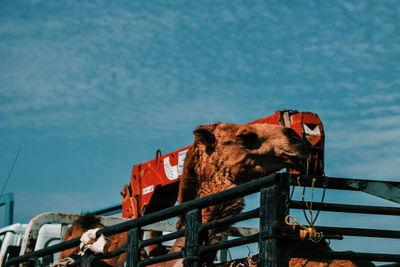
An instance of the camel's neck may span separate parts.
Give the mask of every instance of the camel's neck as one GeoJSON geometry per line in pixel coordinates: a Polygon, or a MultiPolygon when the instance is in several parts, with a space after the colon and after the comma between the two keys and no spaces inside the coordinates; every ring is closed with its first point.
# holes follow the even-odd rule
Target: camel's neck
{"type": "Polygon", "coordinates": [[[172,253],[181,251],[182,249],[185,245],[185,237],[180,237],[179,239],[178,237],[172,247],[168,253],[172,253]]]}

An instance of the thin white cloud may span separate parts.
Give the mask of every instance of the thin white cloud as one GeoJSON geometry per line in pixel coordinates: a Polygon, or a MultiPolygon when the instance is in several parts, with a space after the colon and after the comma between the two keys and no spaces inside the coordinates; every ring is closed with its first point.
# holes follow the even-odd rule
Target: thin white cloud
{"type": "MultiPolygon", "coordinates": [[[[396,102],[400,100],[400,93],[396,92],[387,92],[383,93],[373,93],[367,94],[363,96],[359,96],[353,99],[349,99],[345,100],[349,103],[352,102],[352,103],[363,104],[371,104],[396,102]]],[[[386,88],[391,88],[392,86],[391,87],[392,82],[388,83],[382,82],[376,82],[374,87],[383,89],[386,88]]]]}
{"type": "MultiPolygon", "coordinates": [[[[328,175],[340,174],[346,176],[373,178],[398,178],[400,118],[391,112],[400,113],[398,88],[400,80],[394,79],[397,69],[395,57],[400,50],[395,24],[396,1],[388,4],[389,8],[376,9],[370,4],[346,2],[342,13],[336,4],[328,4],[328,8],[310,3],[307,9],[291,6],[258,4],[253,7],[217,6],[213,9],[189,6],[181,12],[170,6],[147,4],[102,9],[94,3],[80,3],[77,11],[84,10],[85,15],[53,12],[39,16],[41,20],[7,19],[0,24],[0,35],[9,36],[10,41],[0,44],[0,52],[5,55],[5,61],[1,61],[0,84],[0,128],[11,135],[19,131],[31,137],[46,139],[50,136],[68,138],[117,136],[130,138],[135,142],[133,146],[141,150],[150,149],[146,141],[156,139],[162,144],[166,137],[177,136],[173,142],[178,144],[182,136],[192,139],[191,132],[196,125],[217,121],[243,123],[270,115],[280,108],[293,108],[317,112],[326,126],[327,143],[326,150],[328,175]]],[[[16,214],[24,214],[24,220],[42,211],[79,212],[83,209],[93,208],[93,204],[107,205],[120,195],[114,192],[112,199],[92,194],[66,192],[48,193],[41,191],[37,193],[21,193],[16,196],[16,214]]],[[[328,217],[325,222],[336,222],[336,217],[328,217]]],[[[377,220],[380,225],[386,225],[385,221],[377,220]]],[[[349,224],[357,223],[350,218],[349,224]]]]}
{"type": "Polygon", "coordinates": [[[394,163],[399,161],[400,143],[398,136],[400,136],[400,115],[387,115],[383,115],[375,116],[369,119],[364,117],[350,121],[337,121],[326,129],[326,138],[327,142],[326,151],[328,158],[332,163],[327,163],[329,171],[339,175],[358,177],[363,177],[373,179],[398,179],[399,166],[394,163]]]}
{"type": "Polygon", "coordinates": [[[381,105],[374,107],[362,110],[361,113],[365,115],[365,114],[368,115],[383,114],[381,113],[388,114],[396,114],[400,113],[400,105],[390,105],[380,106],[381,105]]]}
{"type": "Polygon", "coordinates": [[[395,128],[399,127],[400,123],[400,115],[396,115],[392,116],[389,115],[384,117],[379,117],[368,119],[364,119],[360,120],[357,122],[361,127],[372,128],[383,130],[385,130],[381,128],[395,128]]]}
{"type": "MultiPolygon", "coordinates": [[[[354,149],[362,147],[372,147],[385,146],[389,143],[398,144],[400,140],[396,137],[400,136],[400,128],[396,125],[392,128],[383,129],[372,126],[373,127],[368,127],[365,120],[363,127],[355,127],[348,123],[342,123],[337,129],[330,132],[330,138],[332,143],[332,147],[337,148],[350,148],[354,149]]],[[[377,119],[381,125],[390,125],[394,118],[389,118],[387,121],[385,118],[381,118],[381,120],[377,119]]],[[[397,122],[398,117],[395,118],[397,122]]]]}

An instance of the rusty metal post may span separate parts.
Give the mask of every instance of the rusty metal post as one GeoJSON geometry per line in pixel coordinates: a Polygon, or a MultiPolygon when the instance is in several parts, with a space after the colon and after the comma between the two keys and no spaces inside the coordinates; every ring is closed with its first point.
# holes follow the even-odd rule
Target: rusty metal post
{"type": "Polygon", "coordinates": [[[279,226],[283,223],[288,211],[288,204],[289,190],[288,181],[285,176],[278,175],[275,186],[262,189],[260,195],[260,235],[259,233],[260,266],[271,267],[288,267],[289,258],[284,248],[284,244],[280,238],[279,226]]]}
{"type": "Polygon", "coordinates": [[[199,230],[201,222],[201,209],[197,209],[191,211],[186,215],[185,242],[184,267],[197,267],[201,266],[201,259],[199,253],[199,230]]]}
{"type": "Polygon", "coordinates": [[[126,266],[129,267],[137,267],[140,259],[140,229],[138,228],[134,228],[128,231],[127,254],[127,261],[126,266]]]}

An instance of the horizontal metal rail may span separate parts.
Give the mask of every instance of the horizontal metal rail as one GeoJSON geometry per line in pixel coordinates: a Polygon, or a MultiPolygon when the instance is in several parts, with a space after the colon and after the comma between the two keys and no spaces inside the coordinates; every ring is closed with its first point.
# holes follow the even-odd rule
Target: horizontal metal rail
{"type": "MultiPolygon", "coordinates": [[[[299,232],[297,231],[290,230],[292,231],[290,231],[286,229],[283,232],[282,230],[281,236],[282,238],[294,240],[299,240],[299,232]]],[[[338,240],[343,240],[343,235],[335,234],[330,234],[324,233],[323,237],[328,240],[333,240],[331,239],[338,240]]]]}
{"type": "Polygon", "coordinates": [[[289,180],[291,185],[299,186],[312,186],[320,188],[324,188],[344,190],[360,191],[394,202],[400,204],[400,182],[389,181],[373,180],[360,179],[350,178],[342,178],[322,176],[318,177],[305,176],[297,175],[289,175],[289,180]]]}
{"type": "Polygon", "coordinates": [[[254,218],[258,218],[260,210],[261,209],[257,208],[252,210],[251,210],[240,214],[231,216],[226,218],[204,224],[203,223],[200,227],[200,231],[203,231],[218,227],[228,225],[237,222],[245,220],[254,218]]]}
{"type": "MultiPolygon", "coordinates": [[[[371,229],[363,228],[338,227],[319,226],[315,226],[316,231],[322,233],[327,239],[329,235],[330,236],[353,236],[364,237],[385,238],[400,239],[400,231],[390,230],[371,229]]],[[[283,235],[288,237],[291,236],[291,233],[299,233],[298,229],[294,230],[286,226],[279,228],[283,231],[283,235]]]]}
{"type": "MultiPolygon", "coordinates": [[[[99,260],[112,258],[118,256],[123,253],[126,253],[127,251],[126,245],[124,246],[119,248],[111,252],[105,254],[91,255],[93,257],[92,260],[95,261],[99,260]]],[[[82,257],[81,257],[74,262],[68,265],[68,267],[73,267],[78,266],[80,265],[82,261],[82,257]]]]}
{"type": "MultiPolygon", "coordinates": [[[[205,253],[238,246],[257,242],[259,237],[259,234],[254,234],[254,235],[238,238],[231,240],[220,242],[216,244],[206,246],[202,246],[200,250],[200,254],[205,254],[205,253]]],[[[155,257],[153,258],[142,260],[139,264],[139,266],[145,266],[161,262],[163,262],[176,259],[183,258],[184,256],[182,252],[175,252],[177,253],[173,253],[155,257]]]]}
{"type": "Polygon", "coordinates": [[[390,185],[394,187],[399,187],[400,182],[390,181],[373,180],[354,178],[344,178],[324,176],[320,176],[316,177],[315,176],[293,175],[289,175],[289,180],[291,185],[299,186],[299,180],[300,182],[300,186],[305,186],[309,187],[312,186],[312,182],[315,177],[314,187],[320,188],[324,188],[344,190],[353,190],[351,191],[360,190],[360,186],[357,185],[365,185],[369,183],[379,182],[384,183],[390,185]]]}
{"type": "Polygon", "coordinates": [[[105,216],[112,215],[118,213],[122,211],[122,204],[117,204],[115,205],[114,205],[107,207],[95,210],[89,211],[89,213],[93,213],[92,214],[105,216]]]}
{"type": "Polygon", "coordinates": [[[311,202],[306,203],[302,201],[290,201],[289,206],[290,208],[299,209],[308,209],[307,205],[312,206],[313,210],[329,211],[336,212],[342,212],[361,213],[365,214],[384,215],[391,215],[400,216],[400,208],[390,207],[377,206],[355,205],[344,204],[330,203],[311,202]]]}
{"type": "Polygon", "coordinates": [[[164,220],[186,213],[191,210],[197,208],[199,209],[218,204],[219,203],[235,199],[247,195],[258,192],[260,188],[272,186],[275,180],[280,178],[282,174],[276,174],[261,178],[260,178],[251,182],[211,195],[185,202],[176,206],[152,213],[142,217],[113,226],[102,229],[97,232],[98,237],[102,234],[108,236],[123,232],[133,228],[142,226],[157,222],[157,221],[164,220]]]}
{"type": "Polygon", "coordinates": [[[124,246],[119,248],[111,252],[104,254],[100,254],[95,256],[94,259],[96,260],[107,259],[115,257],[123,253],[127,252],[127,250],[126,245],[124,246]]]}
{"type": "MultiPolygon", "coordinates": [[[[259,192],[261,188],[278,188],[279,181],[289,179],[289,184],[293,185],[310,186],[311,184],[315,187],[334,189],[362,191],[368,186],[368,182],[379,183],[379,181],[375,181],[360,179],[350,179],[330,177],[317,177],[312,181],[314,177],[280,174],[273,174],[216,194],[193,200],[134,219],[102,229],[96,233],[98,237],[102,234],[109,236],[135,229],[136,233],[151,224],[187,213],[241,197],[254,193],[259,192]]],[[[262,234],[256,234],[225,241],[210,245],[202,246],[194,241],[183,251],[135,261],[136,266],[144,266],[185,257],[192,259],[219,250],[255,242],[272,244],[271,240],[296,238],[297,232],[284,225],[282,219],[278,219],[278,225],[263,229],[262,234]]],[[[262,207],[223,219],[205,224],[201,224],[201,217],[193,231],[188,229],[175,232],[151,239],[136,242],[132,247],[140,248],[182,237],[188,232],[192,234],[232,224],[239,221],[266,216],[269,214],[270,206],[264,206],[271,204],[273,209],[278,206],[289,204],[289,208],[306,209],[306,203],[299,201],[284,201],[282,200],[273,202],[265,201],[262,207]],[[263,213],[259,214],[262,208],[263,213]]],[[[322,251],[301,251],[289,251],[289,256],[316,259],[332,259],[365,260],[400,262],[400,255],[373,253],[322,251]]],[[[323,233],[325,237],[341,239],[342,235],[387,238],[400,238],[400,231],[359,228],[316,226],[316,230],[323,233]]],[[[400,208],[376,206],[354,205],[330,203],[313,203],[313,209],[325,211],[388,215],[400,216],[400,208]]],[[[33,258],[39,258],[52,253],[78,246],[80,242],[79,237],[71,240],[43,249],[10,259],[5,266],[15,265],[33,258]]],[[[95,260],[114,257],[122,253],[129,252],[132,246],[124,247],[107,254],[95,256],[95,260]]],[[[400,187],[400,183],[394,182],[382,182],[388,187],[400,187]]],[[[392,189],[391,199],[398,199],[393,194],[398,189],[392,189]]],[[[265,248],[262,253],[260,249],[260,258],[265,258],[265,248]]],[[[260,226],[268,225],[260,222],[260,226]]],[[[374,191],[370,189],[367,193],[374,191]]],[[[288,189],[285,193],[287,197],[288,189]]],[[[139,240],[134,238],[129,240],[139,240]]]]}
{"type": "Polygon", "coordinates": [[[396,262],[400,262],[400,255],[395,254],[373,253],[352,252],[348,251],[343,252],[331,251],[311,251],[313,250],[299,252],[294,250],[289,251],[289,256],[295,258],[321,259],[335,259],[350,260],[373,261],[396,262]]]}
{"type": "Polygon", "coordinates": [[[213,251],[217,251],[223,249],[234,247],[247,244],[252,243],[258,242],[259,236],[259,234],[255,234],[246,237],[238,238],[231,240],[225,241],[210,245],[200,247],[200,254],[202,254],[213,251]]]}
{"type": "Polygon", "coordinates": [[[6,262],[6,266],[13,265],[19,263],[21,263],[35,257],[37,258],[42,257],[46,255],[54,253],[71,248],[75,246],[79,245],[79,238],[75,238],[77,239],[72,239],[58,244],[29,253],[21,256],[15,257],[6,262]]]}
{"type": "Polygon", "coordinates": [[[400,237],[400,231],[388,230],[372,229],[360,228],[338,227],[316,226],[316,230],[323,233],[330,234],[337,234],[347,236],[371,237],[382,238],[395,238],[399,239],[400,237]]]}
{"type": "Polygon", "coordinates": [[[183,258],[183,252],[181,251],[179,252],[177,252],[163,255],[155,257],[142,260],[138,265],[139,265],[139,267],[145,266],[157,263],[164,262],[181,258],[183,258]]]}
{"type": "Polygon", "coordinates": [[[155,244],[158,244],[163,242],[172,240],[176,239],[185,235],[185,231],[184,230],[180,230],[180,231],[175,232],[157,237],[151,239],[147,239],[140,242],[140,246],[139,247],[141,248],[155,244]]]}
{"type": "MultiPolygon", "coordinates": [[[[235,199],[247,195],[258,192],[260,188],[265,187],[272,186],[276,180],[281,178],[283,174],[273,174],[238,186],[234,188],[211,195],[186,202],[176,206],[165,209],[125,222],[112,226],[97,231],[97,238],[102,234],[109,236],[127,231],[136,227],[139,227],[178,216],[196,208],[203,208],[223,202],[235,199]]],[[[80,242],[80,238],[74,238],[60,244],[33,252],[7,260],[6,266],[17,264],[28,260],[34,257],[41,257],[45,255],[78,246],[80,242]]]]}

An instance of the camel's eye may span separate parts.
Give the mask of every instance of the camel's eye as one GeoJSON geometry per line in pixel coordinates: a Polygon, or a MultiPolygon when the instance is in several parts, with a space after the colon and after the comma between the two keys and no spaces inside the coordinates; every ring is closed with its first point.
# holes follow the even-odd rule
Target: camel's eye
{"type": "Polygon", "coordinates": [[[249,149],[257,149],[261,146],[261,142],[257,134],[252,132],[249,133],[241,134],[237,136],[237,139],[238,141],[244,148],[249,149]]]}
{"type": "Polygon", "coordinates": [[[284,132],[292,144],[299,143],[303,142],[303,140],[293,129],[289,128],[284,128],[284,132]]]}

